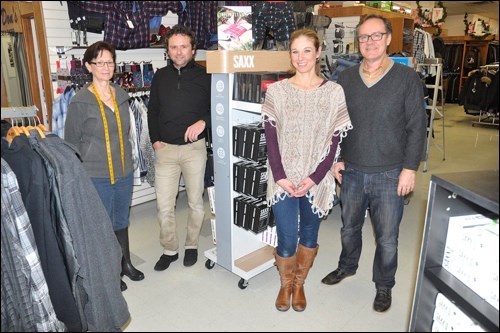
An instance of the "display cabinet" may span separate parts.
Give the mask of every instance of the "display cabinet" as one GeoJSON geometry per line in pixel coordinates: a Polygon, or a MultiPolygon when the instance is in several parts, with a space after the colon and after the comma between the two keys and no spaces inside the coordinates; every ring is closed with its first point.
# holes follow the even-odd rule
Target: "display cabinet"
{"type": "MultiPolygon", "coordinates": [[[[437,297],[444,296],[460,309],[471,321],[487,331],[499,332],[499,310],[443,267],[443,261],[450,218],[476,214],[481,214],[498,222],[499,210],[499,183],[498,170],[493,170],[432,175],[430,183],[428,203],[416,285],[410,321],[410,331],[427,332],[432,330],[437,297]]],[[[496,265],[496,288],[498,288],[498,246],[496,252],[487,256],[492,265],[496,265]]]]}
{"type": "Polygon", "coordinates": [[[214,169],[214,181],[216,246],[204,252],[207,259],[205,266],[210,269],[217,264],[241,277],[237,285],[242,289],[246,288],[249,279],[273,266],[274,260],[273,252],[274,248],[262,241],[258,234],[235,225],[235,204],[233,199],[240,194],[234,190],[233,164],[239,160],[233,154],[233,126],[252,123],[260,120],[261,104],[233,100],[234,80],[234,73],[271,72],[283,72],[289,70],[290,60],[288,52],[284,51],[207,51],[206,56],[207,71],[212,74],[212,99],[211,103],[212,117],[212,130],[214,169]]]}

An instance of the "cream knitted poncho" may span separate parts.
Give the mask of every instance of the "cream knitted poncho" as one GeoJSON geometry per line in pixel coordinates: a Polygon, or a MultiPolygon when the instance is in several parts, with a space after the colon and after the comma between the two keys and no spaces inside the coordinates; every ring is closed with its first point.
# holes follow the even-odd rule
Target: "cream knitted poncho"
{"type": "MultiPolygon", "coordinates": [[[[309,90],[302,90],[295,87],[287,79],[271,84],[268,88],[262,110],[262,120],[267,121],[276,128],[281,161],[288,180],[296,184],[313,173],[316,169],[319,163],[325,159],[329,152],[333,136],[340,136],[339,144],[342,139],[352,127],[345,102],[345,97],[342,87],[335,82],[329,81],[317,88],[309,90]]],[[[330,169],[319,184],[314,185],[309,191],[307,196],[312,204],[313,211],[321,217],[325,216],[332,207],[336,188],[334,176],[330,169]]],[[[270,166],[268,164],[268,177],[267,200],[269,206],[285,198],[287,194],[274,180],[270,166]]],[[[335,162],[340,154],[340,143],[335,154],[335,162]]]]}

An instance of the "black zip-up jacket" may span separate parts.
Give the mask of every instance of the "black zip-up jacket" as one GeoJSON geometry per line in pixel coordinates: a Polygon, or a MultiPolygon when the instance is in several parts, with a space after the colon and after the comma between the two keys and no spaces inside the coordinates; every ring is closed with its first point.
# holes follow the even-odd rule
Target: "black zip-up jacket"
{"type": "MultiPolygon", "coordinates": [[[[189,143],[184,141],[184,135],[188,127],[200,120],[204,120],[206,124],[206,129],[210,127],[211,115],[210,117],[211,91],[211,75],[206,73],[206,69],[193,60],[184,67],[179,70],[174,67],[171,60],[167,66],[157,70],[153,78],[151,87],[150,98],[148,105],[148,124],[151,143],[158,141],[165,142],[171,144],[183,145],[189,143]]],[[[205,131],[197,139],[205,137],[205,131]]]]}

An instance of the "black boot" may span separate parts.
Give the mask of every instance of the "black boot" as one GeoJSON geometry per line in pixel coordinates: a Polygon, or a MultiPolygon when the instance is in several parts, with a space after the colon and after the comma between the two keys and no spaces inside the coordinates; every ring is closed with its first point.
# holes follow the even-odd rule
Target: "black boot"
{"type": "Polygon", "coordinates": [[[121,246],[123,255],[122,258],[122,269],[121,276],[125,275],[129,277],[132,281],[139,281],[144,279],[144,274],[133,266],[131,262],[130,256],[129,245],[128,228],[115,231],[115,234],[121,246]]]}

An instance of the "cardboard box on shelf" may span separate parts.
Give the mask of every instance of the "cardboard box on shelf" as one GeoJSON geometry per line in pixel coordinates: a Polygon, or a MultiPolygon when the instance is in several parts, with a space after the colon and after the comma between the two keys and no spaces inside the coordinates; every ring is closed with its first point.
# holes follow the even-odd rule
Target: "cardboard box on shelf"
{"type": "Polygon", "coordinates": [[[377,8],[384,10],[391,11],[392,9],[392,1],[366,1],[366,5],[370,7],[377,8]]]}

